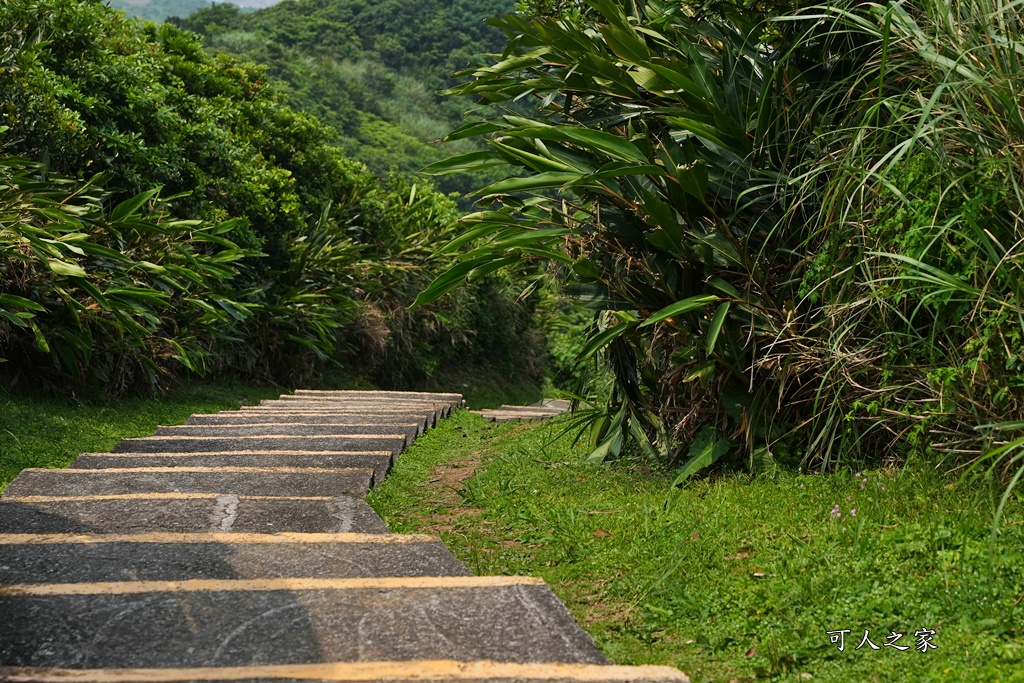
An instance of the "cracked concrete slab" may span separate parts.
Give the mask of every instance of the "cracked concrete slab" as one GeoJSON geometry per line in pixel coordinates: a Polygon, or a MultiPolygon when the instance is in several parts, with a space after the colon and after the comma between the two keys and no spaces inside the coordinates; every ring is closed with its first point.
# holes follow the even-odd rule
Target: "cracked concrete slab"
{"type": "Polygon", "coordinates": [[[272,496],[268,497],[238,496],[230,526],[225,530],[225,523],[231,515],[229,493],[204,493],[200,494],[125,494],[117,496],[53,497],[41,496],[23,499],[0,498],[0,533],[133,533],[156,532],[278,533],[285,532],[314,533],[389,533],[388,527],[364,500],[349,496],[272,496]]]}
{"type": "Polygon", "coordinates": [[[404,434],[406,447],[411,444],[420,431],[422,424],[413,422],[380,424],[347,424],[342,427],[335,424],[313,424],[297,421],[290,423],[201,425],[160,426],[154,431],[154,436],[262,436],[271,435],[314,436],[338,434],[369,435],[387,435],[404,434]]]}
{"type": "Polygon", "coordinates": [[[108,537],[104,535],[68,537],[58,535],[38,537],[0,536],[0,584],[31,584],[130,581],[178,581],[192,579],[230,579],[298,577],[327,578],[450,576],[470,576],[469,570],[453,556],[438,538],[394,536],[390,534],[362,535],[300,535],[306,538],[252,538],[252,534],[208,533],[202,538],[163,533],[108,537]]]}
{"type": "Polygon", "coordinates": [[[393,464],[393,455],[389,452],[328,452],[306,451],[236,451],[219,453],[82,453],[71,464],[72,469],[96,469],[152,467],[230,467],[334,469],[369,468],[373,470],[375,483],[383,480],[393,464]]]}
{"type": "Polygon", "coordinates": [[[387,451],[396,456],[405,448],[405,435],[344,434],[341,428],[336,435],[295,436],[289,435],[238,436],[158,436],[122,439],[111,451],[116,453],[141,452],[218,452],[241,451],[324,451],[339,452],[362,451],[387,451]]]}
{"type": "Polygon", "coordinates": [[[252,496],[331,496],[348,495],[365,496],[372,484],[373,470],[364,468],[337,469],[224,467],[218,468],[179,467],[175,468],[135,468],[77,469],[50,470],[44,469],[26,469],[8,485],[3,494],[5,500],[35,496],[64,497],[154,493],[227,493],[252,496]]]}
{"type": "Polygon", "coordinates": [[[449,659],[471,661],[608,663],[606,659],[545,584],[483,586],[479,587],[243,590],[209,590],[80,595],[10,595],[10,588],[0,590],[0,613],[10,616],[0,621],[0,664],[12,666],[70,667],[81,668],[235,666],[256,663],[305,663],[331,661],[376,661],[449,659]]]}

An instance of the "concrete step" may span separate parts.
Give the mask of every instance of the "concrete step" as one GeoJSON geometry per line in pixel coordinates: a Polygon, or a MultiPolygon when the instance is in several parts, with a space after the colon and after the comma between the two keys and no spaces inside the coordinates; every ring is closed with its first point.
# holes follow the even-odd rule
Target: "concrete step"
{"type": "Polygon", "coordinates": [[[0,533],[66,534],[71,533],[219,532],[270,534],[284,532],[309,533],[388,533],[388,527],[363,499],[350,496],[248,496],[220,492],[216,493],[140,493],[67,497],[42,495],[19,498],[0,498],[0,533]]]}
{"type": "Polygon", "coordinates": [[[416,398],[449,402],[455,404],[462,403],[464,399],[460,393],[442,392],[387,391],[383,390],[326,390],[296,389],[293,395],[297,396],[330,397],[342,397],[371,398],[388,399],[405,397],[416,398]]]}
{"type": "Polygon", "coordinates": [[[293,401],[265,401],[256,406],[239,408],[239,412],[247,413],[261,410],[268,411],[278,411],[297,412],[301,411],[324,412],[337,412],[351,414],[386,415],[398,412],[417,412],[425,416],[433,414],[436,421],[450,416],[453,407],[443,404],[432,404],[412,405],[405,403],[386,406],[375,403],[364,404],[344,402],[331,402],[319,401],[315,402],[293,401]]]}
{"type": "Polygon", "coordinates": [[[409,576],[468,576],[471,572],[453,556],[437,537],[418,535],[372,534],[339,534],[152,533],[83,535],[49,534],[0,534],[0,584],[83,583],[109,581],[181,581],[193,579],[306,578],[347,578],[409,576]]]}
{"type": "Polygon", "coordinates": [[[331,395],[301,394],[291,395],[285,394],[276,399],[266,399],[270,401],[291,402],[328,402],[340,404],[385,405],[405,404],[410,405],[430,405],[443,406],[450,409],[454,409],[464,406],[464,401],[460,398],[454,398],[419,396],[370,397],[357,395],[331,395]]]}
{"type": "Polygon", "coordinates": [[[424,407],[444,406],[449,407],[457,407],[460,403],[452,401],[412,397],[390,398],[370,398],[359,396],[333,397],[302,395],[283,395],[275,399],[262,399],[259,405],[270,404],[287,403],[347,405],[360,406],[382,406],[393,407],[397,406],[424,407]]]}
{"type": "Polygon", "coordinates": [[[273,435],[228,437],[214,436],[159,436],[123,439],[111,451],[117,453],[178,452],[273,451],[277,450],[300,451],[348,452],[357,451],[382,451],[389,452],[396,456],[401,453],[405,445],[405,435],[386,435],[346,434],[341,433],[334,435],[315,435],[311,436],[273,435]]]}
{"type": "Polygon", "coordinates": [[[296,422],[286,423],[199,425],[160,426],[154,431],[154,436],[243,436],[288,435],[303,436],[349,434],[358,435],[387,435],[404,434],[407,446],[411,444],[420,431],[422,424],[408,422],[404,423],[378,424],[350,424],[342,426],[296,422]]]}
{"type": "Polygon", "coordinates": [[[518,406],[502,405],[498,410],[506,412],[542,413],[555,414],[560,414],[566,411],[558,407],[535,406],[518,406]]]}
{"type": "Polygon", "coordinates": [[[448,416],[450,412],[446,406],[417,408],[405,406],[396,406],[392,408],[377,406],[334,405],[322,404],[274,404],[243,407],[233,413],[243,415],[284,414],[298,415],[315,414],[333,415],[372,416],[383,417],[398,415],[416,414],[431,421],[431,426],[436,425],[437,421],[448,416]]]}
{"type": "Polygon", "coordinates": [[[676,669],[662,666],[622,666],[566,663],[435,660],[409,660],[404,661],[348,662],[329,662],[314,664],[288,664],[224,667],[139,669],[122,669],[115,671],[100,669],[43,669],[0,666],[0,679],[28,683],[185,683],[231,681],[296,683],[302,681],[361,683],[410,683],[417,681],[484,683],[689,683],[690,679],[676,669]]]}
{"type": "Polygon", "coordinates": [[[382,481],[389,471],[393,463],[392,453],[383,451],[374,452],[265,451],[235,451],[218,453],[82,453],[70,466],[75,469],[94,469],[156,467],[193,467],[216,468],[222,467],[271,468],[299,468],[332,469],[367,468],[373,469],[375,483],[382,481]]]}
{"type": "Polygon", "coordinates": [[[5,585],[0,592],[0,664],[13,666],[90,668],[234,666],[335,662],[430,660],[607,663],[606,659],[544,583],[527,577],[448,576],[339,579],[294,578],[272,579],[158,581],[5,585]]]}
{"type": "Polygon", "coordinates": [[[482,410],[473,412],[488,420],[496,422],[515,421],[536,420],[549,419],[558,413],[535,412],[537,413],[503,411],[499,410],[482,410]]]}
{"type": "Polygon", "coordinates": [[[243,411],[237,410],[208,414],[193,414],[186,422],[186,426],[233,424],[241,425],[252,424],[297,423],[322,425],[378,424],[379,425],[400,424],[414,422],[418,425],[420,434],[435,425],[434,413],[416,412],[370,413],[346,411],[243,411]]]}
{"type": "Polygon", "coordinates": [[[220,467],[216,468],[188,467],[144,467],[140,468],[76,469],[25,469],[4,490],[3,499],[8,500],[36,496],[61,497],[94,496],[148,493],[224,493],[239,496],[335,496],[344,495],[365,496],[373,482],[373,470],[366,468],[337,469],[220,467]]]}

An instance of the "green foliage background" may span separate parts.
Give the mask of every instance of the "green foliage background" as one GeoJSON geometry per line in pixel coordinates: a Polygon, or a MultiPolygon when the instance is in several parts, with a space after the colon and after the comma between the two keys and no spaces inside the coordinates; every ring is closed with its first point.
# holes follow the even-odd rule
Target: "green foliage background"
{"type": "Polygon", "coordinates": [[[453,237],[458,207],[426,182],[393,172],[379,176],[345,155],[331,127],[290,107],[265,67],[204,50],[200,37],[172,25],[139,24],[93,0],[17,0],[0,14],[0,115],[4,195],[0,215],[0,357],[15,360],[0,367],[8,383],[74,380],[78,390],[117,393],[158,385],[175,365],[190,371],[308,383],[329,367],[350,364],[387,386],[426,382],[445,362],[473,363],[488,353],[531,354],[532,302],[519,303],[500,275],[479,283],[460,300],[410,314],[405,308],[445,263],[427,260],[436,245],[453,237]]]}
{"type": "MultiPolygon", "coordinates": [[[[436,92],[450,84],[449,75],[469,64],[477,54],[500,51],[505,39],[500,31],[485,24],[484,19],[512,11],[513,0],[425,0],[411,4],[397,0],[289,0],[250,14],[226,3],[203,9],[186,18],[171,18],[170,22],[201,34],[208,49],[267,65],[270,75],[284,84],[283,95],[292,108],[311,113],[337,131],[339,143],[348,155],[382,176],[394,168],[410,173],[453,153],[477,148],[470,140],[443,146],[435,144],[460,122],[463,112],[474,106],[472,101],[438,97],[436,92]]],[[[441,180],[441,191],[465,194],[491,175],[479,173],[441,180]]]]}
{"type": "Polygon", "coordinates": [[[419,298],[433,302],[474,273],[544,261],[570,294],[595,311],[594,324],[578,359],[604,371],[584,378],[594,460],[617,455],[627,442],[680,466],[677,483],[720,460],[771,476],[780,464],[833,467],[849,461],[876,461],[917,455],[941,462],[994,462],[1010,482],[1020,477],[1024,393],[1019,374],[1024,317],[1019,271],[1024,263],[1019,143],[1024,132],[1020,103],[1022,25],[1014,8],[997,2],[847,3],[825,6],[588,0],[524,3],[526,14],[501,18],[508,48],[450,92],[478,97],[498,109],[455,130],[448,139],[481,138],[490,148],[437,163],[428,170],[444,175],[504,165],[515,173],[478,191],[490,209],[463,218],[463,233],[449,250],[463,249],[460,261],[419,298]],[[522,97],[538,100],[540,111],[526,115],[513,104],[522,97]]]}

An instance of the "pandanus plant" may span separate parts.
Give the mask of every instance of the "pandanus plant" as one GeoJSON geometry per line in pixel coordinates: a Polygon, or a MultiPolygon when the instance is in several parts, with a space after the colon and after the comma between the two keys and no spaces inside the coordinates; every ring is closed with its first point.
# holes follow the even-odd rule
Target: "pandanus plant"
{"type": "Polygon", "coordinates": [[[465,217],[462,235],[445,247],[446,252],[468,247],[459,263],[425,290],[418,301],[432,301],[466,280],[534,259],[549,263],[565,290],[597,313],[579,362],[599,357],[615,378],[604,407],[589,413],[595,460],[618,453],[626,437],[675,462],[689,445],[683,477],[731,451],[748,456],[755,467],[771,466],[771,447],[782,432],[765,406],[783,401],[778,378],[784,367],[764,367],[756,361],[765,348],[784,345],[797,334],[790,323],[802,225],[786,206],[796,148],[802,154],[814,140],[793,100],[801,80],[785,71],[763,23],[752,12],[749,19],[697,13],[681,3],[588,0],[588,15],[544,17],[505,16],[495,22],[510,36],[507,50],[493,63],[463,73],[471,79],[451,91],[502,106],[497,114],[462,126],[447,139],[484,136],[490,148],[430,166],[426,172],[441,174],[493,166],[509,167],[509,177],[476,192],[486,209],[465,217]],[[536,111],[524,116],[518,100],[535,99],[536,111]]]}

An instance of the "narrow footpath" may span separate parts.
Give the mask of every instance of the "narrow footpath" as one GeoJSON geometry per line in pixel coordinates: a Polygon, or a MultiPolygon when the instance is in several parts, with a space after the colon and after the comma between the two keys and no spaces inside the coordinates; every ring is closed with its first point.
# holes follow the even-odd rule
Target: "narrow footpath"
{"type": "Polygon", "coordinates": [[[185,425],[159,428],[153,436],[122,440],[111,453],[82,453],[67,470],[25,469],[0,496],[0,680],[21,682],[170,683],[189,681],[588,681],[681,682],[689,679],[672,668],[612,666],[542,580],[526,576],[473,576],[435,536],[392,534],[363,498],[383,478],[407,444],[464,403],[460,394],[302,390],[251,408],[191,417],[185,425]]]}

